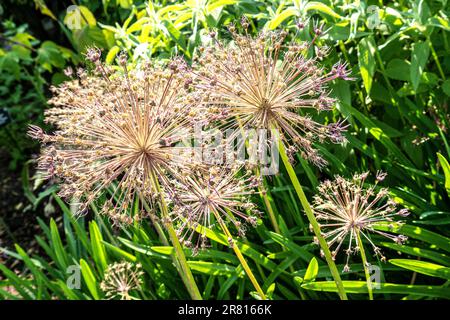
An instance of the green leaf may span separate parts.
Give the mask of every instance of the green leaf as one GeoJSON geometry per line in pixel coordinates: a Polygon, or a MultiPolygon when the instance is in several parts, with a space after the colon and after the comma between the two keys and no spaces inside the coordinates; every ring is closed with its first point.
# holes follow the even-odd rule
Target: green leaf
{"type": "Polygon", "coordinates": [[[296,16],[298,11],[293,8],[287,8],[287,9],[276,15],[269,23],[268,27],[270,30],[274,30],[275,29],[285,20],[292,16],[296,16]]]}
{"type": "Polygon", "coordinates": [[[450,252],[450,239],[443,236],[420,227],[404,224],[406,225],[402,225],[390,223],[380,223],[373,226],[376,230],[386,231],[399,234],[402,234],[415,239],[424,241],[429,243],[435,246],[448,252],[450,252]]]}
{"type": "MultiPolygon", "coordinates": [[[[321,265],[323,266],[319,266],[318,273],[315,279],[320,278],[328,278],[332,277],[332,275],[328,266],[329,265],[321,265]]],[[[362,264],[354,264],[351,266],[351,270],[347,273],[350,274],[355,274],[355,275],[364,273],[364,268],[362,264]]],[[[304,268],[293,272],[292,275],[299,278],[298,280],[301,282],[303,278],[301,277],[306,273],[306,269],[304,268]]],[[[383,271],[398,271],[401,269],[400,268],[388,264],[384,266],[383,267],[383,271]]],[[[338,270],[343,270],[344,268],[344,264],[337,264],[336,266],[338,270]]]]}
{"type": "Polygon", "coordinates": [[[448,194],[450,195],[450,166],[447,160],[441,153],[437,153],[438,158],[441,166],[444,172],[445,180],[445,189],[446,189],[448,194]]]}
{"type": "Polygon", "coordinates": [[[447,255],[430,250],[398,244],[390,242],[381,242],[380,245],[390,249],[405,253],[411,255],[428,259],[435,261],[435,262],[450,266],[450,259],[447,255]]]}
{"type": "Polygon", "coordinates": [[[93,14],[88,8],[84,6],[79,5],[77,6],[72,6],[68,8],[66,15],[63,20],[64,24],[71,30],[79,30],[86,26],[90,26],[92,27],[96,26],[96,20],[93,14]]]}
{"type": "Polygon", "coordinates": [[[133,255],[115,246],[104,241],[102,241],[102,242],[106,249],[110,251],[111,253],[115,255],[120,259],[124,259],[131,262],[137,262],[137,258],[133,255]]]}
{"type": "Polygon", "coordinates": [[[116,56],[119,52],[120,51],[120,47],[118,46],[113,46],[108,52],[108,53],[105,59],[106,63],[111,64],[114,60],[116,56]]]}
{"type": "Polygon", "coordinates": [[[392,259],[388,261],[397,266],[423,274],[435,277],[444,278],[442,279],[450,280],[450,268],[440,265],[428,262],[418,260],[402,259],[392,259]]]}
{"type": "Polygon", "coordinates": [[[184,36],[170,21],[166,20],[164,20],[163,23],[172,38],[178,45],[181,49],[185,51],[187,47],[186,44],[186,40],[184,36]]]}
{"type": "Polygon", "coordinates": [[[224,276],[229,276],[236,273],[236,267],[230,266],[231,265],[210,262],[200,261],[188,261],[188,264],[190,268],[194,271],[205,274],[209,275],[224,276]]]}
{"type": "MultiPolygon", "coordinates": [[[[403,153],[399,148],[389,137],[383,130],[383,129],[377,126],[375,122],[356,109],[349,105],[343,105],[344,107],[341,111],[344,115],[348,116],[352,115],[360,121],[369,131],[373,137],[379,141],[393,154],[408,167],[414,167],[414,165],[403,153]]],[[[371,149],[370,154],[374,154],[371,149]]]]}
{"type": "MultiPolygon", "coordinates": [[[[273,285],[275,281],[280,275],[284,273],[286,269],[290,267],[294,262],[298,260],[298,256],[289,254],[289,255],[283,262],[279,264],[276,268],[266,279],[263,285],[263,288],[267,288],[273,285]]],[[[287,252],[282,252],[285,253],[287,252]]]]}
{"type": "Polygon", "coordinates": [[[419,85],[422,74],[424,72],[424,68],[428,59],[429,53],[429,44],[425,42],[417,42],[412,45],[411,61],[410,72],[410,78],[413,89],[416,91],[419,85]]]}
{"type": "Polygon", "coordinates": [[[82,52],[88,47],[94,46],[102,48],[107,48],[108,46],[105,36],[105,33],[99,28],[95,26],[86,26],[81,29],[74,30],[73,37],[78,50],[78,51],[82,52]]]}
{"type": "MultiPolygon", "coordinates": [[[[419,295],[420,296],[429,297],[446,298],[450,297],[450,288],[440,287],[441,286],[413,285],[408,285],[389,283],[380,283],[378,288],[373,289],[374,294],[380,293],[381,294],[387,293],[394,294],[419,295]]],[[[337,288],[334,281],[326,281],[322,282],[315,282],[305,283],[301,285],[301,288],[309,290],[329,292],[337,292],[337,288]]],[[[342,281],[346,293],[364,294],[368,293],[366,281],[342,281]]]]}
{"type": "Polygon", "coordinates": [[[304,281],[306,282],[310,281],[314,281],[318,273],[319,268],[318,263],[316,257],[312,258],[310,263],[309,264],[304,277],[303,278],[304,281]]]}
{"type": "Polygon", "coordinates": [[[32,272],[34,285],[37,287],[37,295],[36,299],[44,298],[40,294],[46,287],[51,289],[55,295],[59,295],[58,287],[51,282],[48,278],[40,269],[40,264],[36,265],[35,262],[36,260],[31,259],[27,254],[20,246],[16,244],[15,246],[16,250],[21,257],[28,269],[32,272]]]}
{"type": "Polygon", "coordinates": [[[230,288],[239,278],[237,274],[234,274],[228,278],[224,283],[220,285],[220,288],[218,293],[217,296],[219,300],[223,300],[224,299],[224,295],[227,293],[230,288]]]}
{"type": "Polygon", "coordinates": [[[34,40],[34,37],[27,33],[18,33],[13,37],[10,39],[14,42],[12,42],[11,50],[10,54],[12,54],[16,57],[22,60],[31,60],[31,51],[32,45],[31,40],[34,40]]]}
{"type": "Polygon", "coordinates": [[[38,50],[38,55],[37,60],[41,66],[50,72],[52,72],[52,67],[56,67],[60,69],[65,66],[65,60],[60,51],[58,45],[50,41],[45,41],[38,50]]]}
{"type": "Polygon", "coordinates": [[[89,242],[87,234],[85,228],[81,224],[82,219],[76,220],[73,216],[73,214],[64,202],[55,194],[52,195],[65,215],[70,221],[75,230],[76,235],[83,245],[83,247],[87,250],[89,254],[92,254],[92,249],[89,242]]]}
{"type": "Polygon", "coordinates": [[[99,300],[100,298],[99,292],[98,289],[97,281],[91,269],[87,263],[84,259],[80,259],[81,272],[84,280],[87,286],[89,291],[94,299],[99,300]]]}
{"type": "Polygon", "coordinates": [[[284,246],[300,257],[306,262],[310,262],[313,257],[315,256],[303,248],[287,238],[282,236],[282,235],[272,232],[268,231],[267,233],[271,239],[272,239],[276,242],[284,246]]]}
{"type": "Polygon", "coordinates": [[[208,1],[207,10],[209,12],[213,11],[216,9],[223,7],[223,6],[237,4],[235,3],[240,2],[237,0],[218,0],[214,1],[208,1]]]}
{"type": "MultiPolygon", "coordinates": [[[[265,256],[256,250],[247,245],[237,241],[236,243],[239,247],[242,253],[247,256],[254,260],[258,264],[259,264],[269,270],[275,269],[278,266],[265,256]]],[[[205,234],[208,238],[214,241],[227,246],[229,245],[226,236],[222,233],[210,229],[200,225],[197,225],[196,231],[201,234],[205,234]]],[[[309,258],[307,261],[311,260],[309,258]]]]}
{"type": "Polygon", "coordinates": [[[165,255],[170,255],[174,253],[175,252],[173,247],[169,246],[152,246],[151,249],[152,251],[165,255]]]}
{"type": "Polygon", "coordinates": [[[66,270],[69,264],[69,260],[68,259],[67,254],[61,240],[56,223],[52,217],[50,223],[51,241],[51,245],[55,253],[57,261],[58,262],[61,269],[66,270]]]}
{"type": "Polygon", "coordinates": [[[409,81],[410,79],[410,63],[407,61],[403,59],[399,59],[395,58],[395,59],[390,60],[386,67],[385,74],[390,78],[397,80],[405,81],[409,81]]]}
{"type": "Polygon", "coordinates": [[[58,279],[56,283],[61,289],[64,293],[67,299],[68,298],[70,300],[81,300],[82,298],[78,295],[76,293],[77,290],[70,289],[66,284],[65,282],[59,279],[58,279]]]}
{"type": "Polygon", "coordinates": [[[448,79],[444,81],[442,85],[442,88],[445,94],[450,97],[450,79],[448,79]]]}
{"type": "Polygon", "coordinates": [[[139,244],[124,238],[118,237],[118,240],[124,244],[126,246],[138,252],[146,255],[153,256],[165,259],[169,259],[168,254],[169,256],[168,250],[173,250],[172,247],[154,247],[157,248],[155,249],[160,251],[160,252],[154,251],[152,247],[150,246],[139,244]],[[161,250],[161,248],[166,248],[168,249],[161,250]],[[164,253],[160,253],[161,251],[164,253]]]}
{"type": "Polygon", "coordinates": [[[333,17],[337,19],[342,19],[343,17],[338,14],[325,4],[320,2],[314,1],[310,1],[305,5],[304,9],[306,12],[314,10],[328,15],[333,17]]]}
{"type": "Polygon", "coordinates": [[[419,217],[420,220],[415,220],[414,223],[416,223],[426,225],[443,225],[450,224],[450,212],[436,211],[429,211],[422,213],[419,217]]]}
{"type": "Polygon", "coordinates": [[[48,16],[54,20],[56,21],[58,20],[52,12],[46,5],[44,0],[34,0],[35,6],[40,10],[43,15],[47,15],[48,16]]]}
{"type": "Polygon", "coordinates": [[[372,86],[373,76],[374,76],[376,64],[374,56],[376,48],[376,45],[374,41],[371,37],[366,37],[361,40],[358,45],[358,61],[360,69],[361,76],[367,93],[369,94],[372,86]]]}
{"type": "Polygon", "coordinates": [[[270,300],[273,299],[273,294],[275,290],[276,286],[276,283],[272,283],[268,288],[266,292],[266,295],[270,300]]]}
{"type": "Polygon", "coordinates": [[[435,26],[443,29],[447,31],[450,31],[450,25],[449,21],[450,21],[449,17],[446,17],[442,10],[440,13],[445,17],[434,16],[436,17],[431,17],[428,21],[428,25],[435,26]]]}
{"type": "Polygon", "coordinates": [[[21,297],[25,299],[30,300],[34,299],[33,288],[29,281],[18,276],[17,275],[2,264],[0,264],[0,270],[5,277],[7,278],[17,291],[20,295],[21,297]]]}
{"type": "Polygon", "coordinates": [[[117,1],[122,8],[127,9],[131,7],[133,3],[133,0],[117,0],[117,1]]]}
{"type": "Polygon", "coordinates": [[[93,256],[96,266],[102,275],[106,269],[108,265],[107,258],[104,246],[102,242],[102,236],[98,227],[95,221],[89,222],[89,227],[91,243],[92,248],[93,252],[93,256]]]}

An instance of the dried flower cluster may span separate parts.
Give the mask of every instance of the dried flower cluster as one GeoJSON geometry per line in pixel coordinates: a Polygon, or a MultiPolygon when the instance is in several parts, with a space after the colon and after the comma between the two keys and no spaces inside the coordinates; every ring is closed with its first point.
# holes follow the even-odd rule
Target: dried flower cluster
{"type": "Polygon", "coordinates": [[[130,291],[140,289],[142,284],[142,280],[141,278],[143,274],[142,268],[140,264],[135,265],[128,262],[122,262],[120,263],[114,263],[109,265],[105,273],[104,278],[100,285],[100,289],[104,292],[106,297],[110,299],[119,298],[122,300],[131,300],[130,291]]]}
{"type": "Polygon", "coordinates": [[[343,271],[350,271],[348,263],[350,255],[359,251],[359,247],[357,237],[359,235],[371,245],[376,255],[380,256],[382,261],[386,260],[379,249],[370,238],[369,233],[374,233],[388,238],[400,244],[404,243],[408,238],[402,235],[394,235],[378,230],[373,227],[381,222],[392,222],[394,216],[405,216],[409,213],[407,209],[398,210],[395,202],[389,197],[387,189],[383,188],[377,189],[378,183],[384,179],[387,174],[378,172],[376,177],[375,184],[368,187],[363,186],[369,173],[355,174],[351,180],[347,180],[339,176],[336,177],[334,181],[327,180],[321,184],[318,188],[319,195],[315,195],[313,209],[318,221],[321,222],[322,235],[327,241],[329,248],[335,247],[332,253],[333,259],[337,255],[344,243],[348,241],[347,247],[343,249],[347,256],[346,264],[343,271]]]}
{"type": "Polygon", "coordinates": [[[343,143],[342,131],[346,129],[342,122],[323,125],[313,120],[307,112],[313,110],[317,112],[331,109],[334,103],[326,87],[327,83],[338,78],[349,79],[345,64],[337,63],[328,74],[318,66],[317,59],[327,53],[319,49],[315,58],[306,58],[307,53],[314,43],[320,32],[316,32],[316,38],[311,42],[295,43],[284,45],[287,32],[264,32],[255,38],[248,35],[238,35],[232,26],[230,30],[234,42],[228,45],[216,39],[213,33],[213,45],[201,49],[201,54],[198,60],[200,67],[195,73],[198,81],[197,88],[203,92],[207,103],[211,106],[208,110],[214,118],[221,119],[229,127],[276,129],[280,132],[282,139],[287,143],[289,138],[294,144],[288,149],[292,152],[300,151],[302,156],[318,166],[324,166],[326,162],[312,145],[314,141],[330,140],[335,143],[343,143]]]}
{"type": "Polygon", "coordinates": [[[84,72],[79,72],[79,79],[68,82],[55,90],[55,96],[50,102],[55,106],[46,112],[46,121],[58,129],[52,134],[46,134],[38,127],[32,126],[29,134],[46,145],[39,160],[39,168],[45,172],[48,178],[54,177],[62,180],[60,195],[64,197],[78,199],[80,203],[80,212],[85,211],[90,203],[103,194],[107,187],[112,186],[111,194],[101,211],[118,223],[129,223],[138,218],[127,215],[127,210],[138,196],[151,197],[158,193],[159,185],[163,187],[169,185],[169,178],[179,175],[179,169],[184,169],[191,163],[188,149],[175,145],[185,138],[198,114],[197,110],[198,100],[186,87],[186,77],[183,62],[175,60],[165,69],[148,66],[138,71],[129,72],[124,61],[121,73],[111,73],[99,60],[99,52],[92,48],[88,53],[88,58],[95,63],[99,75],[89,76],[84,72]]]}
{"type": "Polygon", "coordinates": [[[172,199],[174,206],[173,210],[174,220],[178,222],[178,228],[177,233],[184,245],[188,247],[194,247],[194,252],[199,248],[205,248],[207,244],[205,230],[204,228],[194,245],[195,231],[200,226],[210,228],[217,222],[231,222],[234,226],[240,236],[244,236],[246,228],[242,221],[243,221],[255,226],[257,222],[257,218],[260,214],[253,203],[249,201],[249,196],[255,193],[254,189],[260,182],[249,170],[243,175],[239,175],[241,166],[235,166],[234,168],[212,167],[206,172],[198,172],[191,176],[187,177],[184,184],[178,183],[172,199]]]}

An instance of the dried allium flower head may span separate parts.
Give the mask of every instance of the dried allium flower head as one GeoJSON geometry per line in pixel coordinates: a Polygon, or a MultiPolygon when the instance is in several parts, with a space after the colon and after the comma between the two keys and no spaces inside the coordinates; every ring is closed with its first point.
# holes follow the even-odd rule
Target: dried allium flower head
{"type": "Polygon", "coordinates": [[[314,197],[313,209],[322,229],[322,235],[326,239],[330,249],[335,245],[332,255],[334,259],[346,240],[348,240],[348,244],[345,250],[347,257],[346,264],[343,271],[350,271],[348,263],[350,254],[359,251],[357,236],[361,234],[361,240],[367,240],[374,250],[375,255],[380,256],[382,261],[386,261],[380,250],[369,237],[369,232],[381,235],[401,244],[407,240],[407,237],[400,235],[394,235],[381,231],[375,229],[374,226],[381,222],[392,222],[394,216],[405,216],[409,213],[407,209],[397,210],[396,204],[388,195],[388,190],[385,188],[375,190],[378,183],[384,179],[387,174],[378,171],[375,184],[365,188],[364,184],[369,172],[361,174],[355,174],[352,180],[347,180],[339,176],[335,177],[334,181],[327,180],[318,187],[319,194],[314,197]]]}
{"type": "Polygon", "coordinates": [[[140,268],[142,268],[140,264],[135,265],[128,262],[124,262],[120,263],[114,263],[109,265],[105,273],[104,278],[100,285],[101,290],[105,293],[106,297],[110,299],[119,298],[122,300],[131,300],[130,291],[135,290],[140,290],[142,283],[142,278],[143,273],[140,268]]]}
{"type": "Polygon", "coordinates": [[[324,166],[326,162],[312,145],[314,141],[330,140],[335,143],[341,143],[344,139],[342,132],[346,128],[341,122],[324,125],[313,120],[307,113],[307,109],[316,111],[329,110],[334,103],[326,87],[327,83],[337,78],[350,79],[345,64],[337,63],[328,74],[317,65],[317,60],[324,54],[323,50],[319,50],[316,58],[306,58],[307,53],[319,35],[315,34],[314,40],[309,43],[294,43],[283,45],[287,32],[265,32],[254,38],[247,35],[240,35],[230,28],[234,42],[227,45],[214,38],[211,46],[200,49],[200,57],[198,57],[199,71],[193,71],[198,83],[197,88],[204,91],[209,111],[228,125],[234,127],[241,125],[247,128],[278,129],[283,140],[291,139],[298,150],[291,151],[301,151],[302,156],[318,166],[324,166]]]}
{"type": "Polygon", "coordinates": [[[175,191],[170,199],[173,203],[174,207],[172,212],[174,216],[173,219],[177,224],[177,233],[182,243],[187,247],[193,247],[195,254],[199,248],[205,248],[207,243],[205,228],[196,241],[194,239],[196,227],[210,228],[218,222],[223,223],[231,222],[237,230],[240,236],[244,236],[246,230],[243,222],[249,223],[254,226],[257,224],[257,218],[260,214],[253,203],[250,202],[250,196],[255,193],[255,187],[261,182],[249,171],[242,175],[238,176],[241,166],[237,165],[234,167],[212,167],[207,171],[198,171],[194,174],[186,177],[186,181],[183,184],[177,183],[174,189],[175,191]]]}
{"type": "Polygon", "coordinates": [[[191,163],[190,148],[175,145],[185,139],[197,117],[197,108],[198,100],[185,85],[186,76],[184,63],[178,59],[170,62],[168,68],[164,69],[147,65],[138,70],[129,71],[121,57],[121,71],[113,72],[99,60],[99,53],[90,53],[86,55],[95,64],[97,73],[93,76],[79,71],[79,79],[69,82],[54,90],[56,95],[51,101],[54,107],[46,111],[46,121],[58,129],[52,134],[46,134],[38,127],[32,126],[29,131],[30,136],[40,140],[45,146],[39,161],[40,170],[45,172],[47,178],[57,177],[62,181],[60,195],[80,202],[80,213],[85,212],[89,204],[102,194],[110,186],[111,190],[102,212],[118,223],[130,223],[139,218],[128,215],[127,210],[139,195],[149,198],[158,195],[159,185],[164,187],[170,179],[177,177],[180,168],[187,169],[191,163]]]}

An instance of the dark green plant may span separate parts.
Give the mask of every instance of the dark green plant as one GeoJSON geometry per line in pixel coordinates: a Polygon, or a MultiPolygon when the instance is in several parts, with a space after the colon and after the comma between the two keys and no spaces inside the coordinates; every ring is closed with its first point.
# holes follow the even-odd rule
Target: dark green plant
{"type": "Polygon", "coordinates": [[[27,25],[17,26],[13,21],[7,20],[2,23],[0,34],[0,102],[5,120],[0,125],[0,139],[2,146],[10,155],[10,169],[15,169],[27,159],[36,146],[26,135],[28,124],[33,123],[42,124],[44,110],[47,105],[47,93],[49,84],[58,84],[67,79],[62,71],[66,65],[76,63],[77,59],[73,52],[50,41],[41,42],[29,32],[27,25]]]}

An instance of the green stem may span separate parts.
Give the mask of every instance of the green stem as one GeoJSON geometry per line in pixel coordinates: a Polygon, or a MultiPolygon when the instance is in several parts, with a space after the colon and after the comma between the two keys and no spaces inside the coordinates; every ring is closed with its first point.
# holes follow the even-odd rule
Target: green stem
{"type": "Polygon", "coordinates": [[[372,284],[370,279],[370,275],[367,265],[368,267],[368,263],[367,261],[363,244],[361,240],[360,233],[361,232],[357,231],[356,234],[357,241],[363,264],[367,285],[369,296],[369,300],[373,300],[372,284]]]}
{"type": "Polygon", "coordinates": [[[240,250],[237,245],[234,241],[232,236],[229,230],[220,216],[217,211],[213,208],[213,212],[220,226],[228,238],[230,245],[233,249],[237,257],[240,262],[246,273],[259,295],[263,300],[267,299],[262,289],[256,279],[240,250]]]}
{"type": "Polygon", "coordinates": [[[189,267],[182,247],[179,241],[174,228],[171,220],[169,216],[168,209],[158,181],[155,176],[154,178],[155,185],[160,195],[160,204],[163,220],[167,230],[175,252],[175,257],[174,261],[176,265],[178,271],[192,299],[197,300],[203,300],[199,290],[191,271],[189,267]]]}
{"type": "MultiPolygon", "coordinates": [[[[258,190],[260,193],[268,212],[271,223],[273,227],[276,232],[277,233],[281,234],[279,226],[277,221],[275,215],[274,211],[266,193],[264,191],[265,186],[262,187],[264,188],[258,187],[258,190]]],[[[236,120],[239,126],[242,136],[245,136],[244,130],[240,118],[236,115],[236,120]]],[[[255,172],[255,176],[260,176],[260,172],[256,167],[255,172]]],[[[249,145],[248,141],[245,141],[246,146],[248,149],[249,145]]]]}
{"type": "MultiPolygon", "coordinates": [[[[258,187],[258,191],[259,191],[266,207],[272,225],[276,233],[281,234],[281,233],[277,220],[275,216],[275,213],[273,209],[269,199],[267,195],[267,192],[265,191],[266,187],[265,185],[258,187]]],[[[260,173],[258,169],[255,169],[255,175],[260,177],[260,173]]]]}
{"type": "Polygon", "coordinates": [[[140,193],[139,195],[139,199],[142,203],[149,216],[153,226],[154,226],[161,242],[166,246],[170,245],[164,233],[163,229],[160,224],[156,219],[151,212],[152,210],[145,199],[144,198],[140,193]]]}
{"type": "MultiPolygon", "coordinates": [[[[269,212],[269,217],[276,233],[281,234],[281,232],[277,221],[271,204],[268,198],[266,193],[263,192],[262,195],[263,200],[267,209],[268,214],[269,212]]],[[[261,193],[261,190],[260,191],[261,193]]]]}
{"type": "Polygon", "coordinates": [[[169,222],[166,226],[172,243],[174,248],[178,263],[184,275],[183,279],[186,287],[191,295],[192,299],[197,300],[202,300],[202,297],[196,283],[191,271],[189,267],[183,250],[177,236],[175,231],[171,222],[169,222]]]}
{"type": "Polygon", "coordinates": [[[314,233],[318,240],[328,265],[331,273],[335,281],[339,295],[342,300],[347,300],[347,298],[339,272],[332,258],[331,253],[328,246],[326,241],[321,234],[319,225],[316,219],[309,203],[299,181],[291,164],[286,153],[285,148],[281,140],[279,142],[279,147],[280,155],[285,166],[292,183],[297,194],[303,207],[307,217],[313,229],[314,233]]]}
{"type": "Polygon", "coordinates": [[[431,40],[429,36],[428,35],[427,40],[428,44],[430,47],[433,58],[434,59],[440,75],[443,80],[445,80],[446,79],[445,74],[443,71],[441,64],[440,64],[438,56],[435,50],[431,40]]]}

